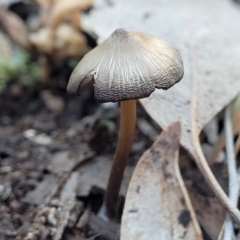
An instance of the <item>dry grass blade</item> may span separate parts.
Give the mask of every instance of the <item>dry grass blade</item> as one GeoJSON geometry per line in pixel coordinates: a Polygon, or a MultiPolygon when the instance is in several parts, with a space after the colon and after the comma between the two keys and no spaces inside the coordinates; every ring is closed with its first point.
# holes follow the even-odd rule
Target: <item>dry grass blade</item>
{"type": "Polygon", "coordinates": [[[124,211],[122,219],[121,236],[121,240],[136,239],[140,240],[151,239],[178,239],[182,238],[192,240],[202,239],[202,235],[186,189],[180,174],[178,163],[179,147],[180,134],[181,130],[179,122],[172,124],[170,127],[163,131],[150,149],[146,151],[140,159],[136,167],[132,177],[126,199],[124,211]]]}

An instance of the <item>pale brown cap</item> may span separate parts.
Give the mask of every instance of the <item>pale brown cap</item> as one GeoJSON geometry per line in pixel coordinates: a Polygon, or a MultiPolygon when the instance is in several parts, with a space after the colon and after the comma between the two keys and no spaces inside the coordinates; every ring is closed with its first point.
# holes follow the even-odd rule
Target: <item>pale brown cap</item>
{"type": "Polygon", "coordinates": [[[184,73],[182,60],[179,52],[166,42],[160,39],[141,33],[124,29],[117,29],[104,41],[84,56],[72,73],[67,88],[68,93],[73,94],[80,94],[82,90],[93,84],[94,86],[95,98],[100,102],[115,102],[132,99],[138,99],[147,97],[157,88],[164,89],[168,89],[176,83],[180,81],[184,73]]]}

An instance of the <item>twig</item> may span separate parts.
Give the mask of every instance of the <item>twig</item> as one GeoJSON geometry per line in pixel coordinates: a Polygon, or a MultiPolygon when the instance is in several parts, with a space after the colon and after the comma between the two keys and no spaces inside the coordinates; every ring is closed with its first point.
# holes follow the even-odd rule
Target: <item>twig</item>
{"type": "Polygon", "coordinates": [[[58,215],[59,213],[58,219],[59,217],[58,225],[56,229],[56,233],[53,238],[53,240],[58,240],[62,239],[62,235],[66,226],[67,226],[68,220],[69,220],[70,212],[73,208],[76,202],[75,198],[76,196],[76,191],[78,183],[79,173],[75,171],[76,172],[72,172],[68,180],[63,187],[63,188],[60,194],[60,199],[63,206],[62,208],[58,210],[58,215]]]}
{"type": "MultiPolygon", "coordinates": [[[[230,113],[231,109],[231,105],[230,105],[226,108],[225,112],[224,121],[225,125],[224,125],[226,144],[226,156],[228,169],[229,187],[229,197],[234,206],[237,206],[239,189],[238,175],[237,172],[235,156],[234,149],[233,133],[231,120],[230,113]]],[[[228,213],[225,220],[225,228],[223,240],[232,240],[233,233],[234,229],[233,222],[230,215],[228,213]]]]}

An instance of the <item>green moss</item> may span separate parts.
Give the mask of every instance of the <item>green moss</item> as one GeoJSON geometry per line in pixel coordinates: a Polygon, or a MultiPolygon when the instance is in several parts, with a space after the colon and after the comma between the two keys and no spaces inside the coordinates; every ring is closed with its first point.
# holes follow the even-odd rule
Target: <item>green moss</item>
{"type": "Polygon", "coordinates": [[[0,48],[0,93],[5,88],[8,81],[15,78],[19,84],[24,86],[31,85],[35,84],[39,76],[40,72],[40,70],[37,64],[38,63],[31,62],[29,56],[25,51],[21,50],[14,51],[9,54],[4,54],[2,53],[0,48]]]}

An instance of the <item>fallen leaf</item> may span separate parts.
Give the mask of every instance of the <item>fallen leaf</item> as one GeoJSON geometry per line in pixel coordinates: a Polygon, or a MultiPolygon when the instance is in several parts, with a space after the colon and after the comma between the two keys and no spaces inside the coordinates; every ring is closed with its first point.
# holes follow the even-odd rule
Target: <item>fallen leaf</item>
{"type": "MultiPolygon", "coordinates": [[[[69,1],[63,0],[58,0],[53,6],[53,8],[50,16],[48,22],[49,20],[49,25],[52,27],[56,27],[59,23],[63,22],[64,18],[68,17],[69,18],[76,14],[77,13],[82,10],[85,10],[89,8],[93,5],[93,0],[67,0],[69,1]]],[[[80,25],[80,20],[79,23],[80,25]]]]}
{"type": "Polygon", "coordinates": [[[87,40],[85,36],[71,26],[67,24],[61,24],[56,28],[55,35],[55,49],[60,52],[60,50],[64,52],[66,56],[74,57],[81,56],[87,52],[89,50],[87,46],[87,40]]]}
{"type": "Polygon", "coordinates": [[[29,37],[30,40],[33,45],[37,48],[39,52],[48,53],[46,54],[51,54],[54,48],[54,34],[52,29],[47,27],[43,27],[36,32],[30,34],[29,37]]]}
{"type": "Polygon", "coordinates": [[[178,121],[162,132],[150,149],[146,151],[140,159],[134,171],[129,187],[126,198],[124,210],[122,218],[121,235],[121,240],[136,239],[140,240],[151,239],[190,239],[202,239],[202,235],[193,209],[179,170],[178,162],[179,150],[179,143],[181,131],[180,123],[178,121]]]}
{"type": "Polygon", "coordinates": [[[216,195],[229,212],[240,226],[240,212],[233,206],[228,198],[217,182],[210,169],[202,152],[198,137],[205,124],[208,122],[231,101],[235,98],[240,90],[240,70],[239,66],[240,58],[240,48],[238,39],[240,38],[240,26],[237,21],[240,15],[239,9],[234,6],[231,2],[224,0],[219,2],[206,0],[200,1],[195,0],[165,1],[150,0],[147,7],[139,1],[135,0],[130,2],[126,0],[116,2],[113,6],[103,9],[99,8],[92,11],[88,19],[86,17],[83,27],[87,25],[88,29],[99,36],[100,41],[104,39],[113,32],[116,28],[124,26],[133,30],[141,31],[165,39],[174,45],[180,52],[183,59],[185,72],[184,77],[181,82],[167,91],[157,90],[148,98],[140,100],[145,109],[156,122],[164,129],[170,124],[175,121],[180,121],[183,126],[183,132],[180,143],[187,149],[195,159],[196,163],[216,195]],[[228,16],[223,18],[219,18],[220,15],[228,16]]]}
{"type": "Polygon", "coordinates": [[[55,59],[59,58],[63,59],[67,57],[74,57],[81,56],[89,50],[87,46],[87,40],[85,36],[80,32],[75,29],[70,25],[65,23],[63,23],[54,29],[49,27],[44,27],[40,28],[37,32],[31,33],[29,36],[30,42],[37,48],[39,52],[55,55],[57,55],[55,59]]]}
{"type": "Polygon", "coordinates": [[[53,196],[56,192],[59,187],[59,180],[57,177],[57,176],[51,174],[46,176],[43,181],[40,182],[34,190],[28,192],[27,194],[21,201],[25,203],[36,205],[41,205],[47,203],[53,196]]]}
{"type": "Polygon", "coordinates": [[[31,46],[28,37],[28,31],[26,26],[22,19],[17,15],[15,13],[3,8],[3,7],[0,6],[0,24],[14,41],[20,46],[26,49],[30,49],[31,46]]]}
{"type": "MultiPolygon", "coordinates": [[[[79,178],[78,191],[77,189],[78,196],[82,196],[81,197],[89,195],[92,188],[95,187],[105,190],[107,186],[108,179],[110,170],[112,164],[112,160],[110,158],[104,157],[96,157],[94,160],[90,161],[84,165],[79,169],[79,174],[80,174],[79,178]]],[[[124,176],[120,191],[121,195],[125,196],[127,191],[129,181],[133,171],[133,167],[127,166],[124,173],[124,176]]]]}
{"type": "Polygon", "coordinates": [[[75,169],[79,164],[88,159],[89,159],[94,156],[94,153],[90,151],[89,150],[84,144],[79,144],[79,149],[81,149],[81,151],[79,151],[75,154],[77,154],[77,157],[72,154],[68,151],[61,151],[54,153],[49,163],[46,167],[48,170],[60,176],[64,174],[65,173],[69,173],[75,169]],[[87,151],[88,149],[88,153],[87,151]]]}

